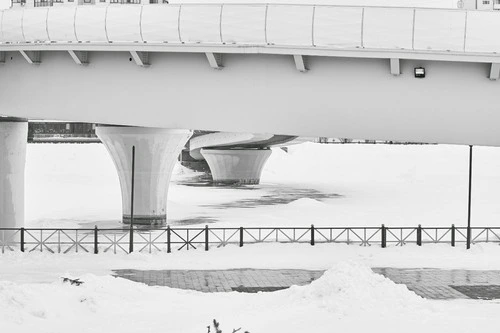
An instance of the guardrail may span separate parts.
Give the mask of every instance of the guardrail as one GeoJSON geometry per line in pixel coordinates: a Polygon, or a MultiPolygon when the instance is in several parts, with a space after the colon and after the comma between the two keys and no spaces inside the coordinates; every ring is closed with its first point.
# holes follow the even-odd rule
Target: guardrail
{"type": "Polygon", "coordinates": [[[279,46],[312,47],[331,49],[372,49],[400,51],[427,51],[495,54],[500,52],[500,42],[496,33],[500,28],[500,11],[472,11],[448,9],[407,8],[269,4],[171,4],[167,5],[87,6],[62,6],[35,8],[14,8],[2,11],[0,16],[1,24],[0,41],[4,43],[69,43],[81,42],[104,43],[156,43],[224,45],[279,46]]]}
{"type": "MultiPolygon", "coordinates": [[[[151,253],[165,251],[169,253],[174,250],[192,250],[201,249],[207,251],[212,247],[221,247],[231,244],[239,246],[261,243],[303,243],[312,245],[324,243],[338,243],[365,246],[403,246],[407,244],[423,245],[432,243],[456,245],[467,242],[467,227],[446,227],[387,227],[383,225],[379,227],[312,227],[270,227],[208,228],[173,228],[169,227],[158,229],[97,229],[44,229],[30,228],[10,229],[0,228],[0,248],[2,253],[13,251],[29,252],[72,253],[84,252],[89,253],[129,253],[134,251],[151,253]]],[[[500,243],[500,227],[472,227],[471,232],[471,243],[500,243]]]]}

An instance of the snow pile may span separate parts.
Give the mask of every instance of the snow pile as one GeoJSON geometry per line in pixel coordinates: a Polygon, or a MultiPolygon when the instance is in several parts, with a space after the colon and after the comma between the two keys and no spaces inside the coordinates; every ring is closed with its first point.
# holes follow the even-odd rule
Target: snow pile
{"type": "Polygon", "coordinates": [[[360,315],[360,312],[388,316],[394,315],[395,308],[402,312],[413,312],[417,311],[422,314],[430,303],[409,290],[405,285],[395,283],[381,275],[375,273],[368,267],[355,262],[348,261],[339,263],[324,273],[322,277],[305,287],[292,287],[290,291],[292,300],[296,301],[300,300],[313,303],[340,317],[360,315]]]}
{"type": "MultiPolygon", "coordinates": [[[[75,286],[58,279],[50,284],[17,284],[0,280],[0,323],[14,332],[26,332],[37,327],[43,332],[62,331],[72,323],[88,320],[89,318],[105,316],[108,312],[117,312],[116,308],[126,304],[131,304],[136,300],[140,300],[141,296],[146,290],[147,286],[126,280],[107,276],[101,277],[90,274],[85,274],[80,278],[85,282],[80,286],[75,286]]],[[[99,324],[99,319],[95,324],[99,324]]]]}
{"type": "MultiPolygon", "coordinates": [[[[367,313],[379,316],[393,316],[396,308],[398,313],[403,313],[410,309],[414,311],[419,307],[428,303],[408,290],[403,285],[397,285],[381,276],[373,273],[368,267],[352,262],[341,262],[326,272],[324,276],[309,285],[300,287],[296,286],[280,292],[270,293],[246,294],[233,293],[209,294],[159,287],[151,287],[119,278],[86,274],[81,276],[83,284],[77,287],[63,282],[59,279],[49,284],[18,284],[0,281],[0,322],[15,330],[38,327],[42,332],[63,330],[76,321],[85,322],[89,331],[94,326],[103,328],[103,320],[121,318],[123,326],[127,322],[127,330],[139,329],[141,323],[163,316],[175,327],[182,327],[189,320],[185,317],[197,312],[201,316],[190,318],[193,332],[206,326],[212,316],[217,316],[223,323],[236,325],[228,311],[233,308],[241,322],[250,326],[253,320],[265,324],[269,319],[270,313],[275,313],[278,319],[287,313],[303,312],[325,314],[331,318],[355,317],[367,313]],[[122,317],[132,310],[135,317],[132,321],[122,317]],[[183,302],[191,305],[188,313],[179,305],[183,302]],[[261,307],[264,303],[269,311],[261,307]]],[[[157,320],[152,326],[159,325],[162,320],[157,320]]]]}
{"type": "MultiPolygon", "coordinates": [[[[38,293],[33,293],[32,288],[10,282],[0,281],[0,310],[0,323],[4,323],[11,322],[20,325],[24,323],[27,317],[36,318],[46,318],[46,312],[43,306],[43,298],[40,298],[38,293]]],[[[46,289],[45,285],[39,285],[37,289],[46,289]]]]}
{"type": "MultiPolygon", "coordinates": [[[[405,286],[398,285],[372,272],[368,267],[352,262],[341,262],[336,264],[321,278],[309,285],[270,293],[247,294],[241,293],[205,293],[160,287],[152,287],[119,278],[84,274],[77,276],[85,283],[80,286],[69,285],[58,278],[47,284],[22,284],[0,281],[0,330],[11,333],[24,332],[58,333],[63,332],[141,332],[145,330],[152,332],[204,332],[213,319],[220,321],[224,332],[240,327],[251,332],[300,332],[331,333],[333,328],[347,332],[364,332],[369,331],[400,332],[403,325],[406,332],[468,332],[475,331],[490,332],[496,320],[500,304],[494,302],[466,301],[443,302],[424,300],[407,290],[405,286]]],[[[69,278],[77,277],[68,273],[69,278]]]]}

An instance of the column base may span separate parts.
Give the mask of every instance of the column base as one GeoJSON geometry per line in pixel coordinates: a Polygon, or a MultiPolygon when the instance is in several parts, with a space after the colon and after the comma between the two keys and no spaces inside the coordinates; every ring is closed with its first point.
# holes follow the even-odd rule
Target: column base
{"type": "Polygon", "coordinates": [[[219,179],[213,178],[213,183],[217,185],[256,185],[260,184],[260,178],[254,179],[219,179]]]}
{"type": "Polygon", "coordinates": [[[228,149],[224,150],[212,149],[202,149],[201,153],[209,165],[212,175],[214,184],[259,184],[263,167],[272,152],[270,149],[228,149]]]}
{"type": "MultiPolygon", "coordinates": [[[[154,216],[145,216],[143,215],[139,216],[135,216],[134,214],[134,225],[140,225],[163,226],[167,224],[167,218],[165,213],[164,215],[154,216]]],[[[131,216],[129,215],[123,215],[123,219],[122,220],[124,224],[131,224],[131,216]]]]}
{"type": "Polygon", "coordinates": [[[182,149],[193,132],[186,130],[181,130],[157,128],[126,127],[117,126],[97,126],[96,133],[108,150],[117,170],[120,182],[122,197],[122,208],[123,224],[131,224],[130,214],[134,212],[134,225],[165,225],[167,220],[167,199],[169,183],[173,168],[182,149]],[[132,211],[132,147],[135,147],[134,192],[134,207],[132,211]]]}

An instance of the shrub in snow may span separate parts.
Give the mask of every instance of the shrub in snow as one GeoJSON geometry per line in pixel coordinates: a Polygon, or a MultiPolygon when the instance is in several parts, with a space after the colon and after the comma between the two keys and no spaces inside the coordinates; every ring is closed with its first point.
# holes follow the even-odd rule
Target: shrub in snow
{"type": "MultiPolygon", "coordinates": [[[[213,325],[215,332],[216,333],[222,333],[222,330],[220,328],[220,324],[215,318],[213,321],[213,325]]],[[[233,329],[232,333],[235,333],[240,331],[242,329],[240,328],[236,329],[233,329]]],[[[210,326],[207,326],[208,330],[208,333],[210,333],[210,326]]],[[[250,333],[247,331],[243,332],[246,333],[250,333]]]]}
{"type": "Polygon", "coordinates": [[[75,279],[68,278],[64,277],[62,277],[63,281],[63,283],[71,283],[69,284],[79,286],[84,283],[82,280],[81,282],[79,278],[75,279]]]}

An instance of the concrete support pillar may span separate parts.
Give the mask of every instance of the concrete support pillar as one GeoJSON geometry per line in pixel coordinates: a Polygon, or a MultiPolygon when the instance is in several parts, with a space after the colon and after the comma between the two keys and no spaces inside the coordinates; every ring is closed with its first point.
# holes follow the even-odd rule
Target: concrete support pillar
{"type": "Polygon", "coordinates": [[[0,117],[0,228],[20,228],[24,226],[24,202],[25,170],[28,124],[26,119],[0,117]]]}
{"type": "Polygon", "coordinates": [[[202,149],[201,153],[208,163],[215,183],[228,183],[255,184],[259,183],[263,167],[272,152],[270,149],[227,149],[223,150],[215,149],[202,149]]]}
{"type": "Polygon", "coordinates": [[[173,168],[182,149],[192,134],[190,130],[177,130],[169,129],[111,126],[97,126],[96,133],[106,147],[112,158],[118,173],[121,187],[122,199],[123,223],[130,223],[131,207],[131,191],[132,147],[135,146],[136,157],[135,162],[134,217],[134,224],[153,225],[161,225],[166,224],[167,198],[169,184],[173,168]]]}

